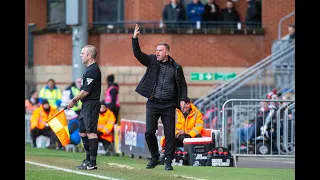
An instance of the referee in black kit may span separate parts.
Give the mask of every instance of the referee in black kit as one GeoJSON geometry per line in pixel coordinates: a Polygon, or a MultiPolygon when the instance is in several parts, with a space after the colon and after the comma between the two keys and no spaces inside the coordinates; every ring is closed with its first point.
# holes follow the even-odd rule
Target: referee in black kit
{"type": "Polygon", "coordinates": [[[175,146],[175,116],[176,108],[183,109],[187,99],[187,86],[182,68],[182,66],[178,64],[169,56],[170,50],[170,46],[165,43],[159,43],[156,49],[156,54],[147,55],[141,51],[138,40],[138,36],[140,33],[138,24],[136,25],[132,39],[132,46],[134,55],[141,64],[147,67],[146,72],[139,83],[135,91],[148,99],[146,106],[146,128],[145,137],[151,156],[151,160],[146,167],[148,169],[153,168],[159,164],[159,151],[157,139],[155,133],[158,127],[158,119],[161,118],[164,128],[165,140],[166,138],[165,147],[165,170],[174,170],[171,164],[174,156],[175,146]]]}
{"type": "Polygon", "coordinates": [[[77,169],[86,169],[90,170],[97,169],[96,160],[98,147],[97,126],[100,108],[101,81],[101,72],[99,67],[96,62],[97,50],[94,46],[90,45],[86,45],[81,51],[81,55],[82,63],[86,65],[86,68],[82,78],[80,93],[68,102],[68,108],[72,108],[80,99],[82,102],[82,106],[79,119],[80,130],[80,134],[86,153],[86,158],[81,165],[77,166],[77,169]]]}

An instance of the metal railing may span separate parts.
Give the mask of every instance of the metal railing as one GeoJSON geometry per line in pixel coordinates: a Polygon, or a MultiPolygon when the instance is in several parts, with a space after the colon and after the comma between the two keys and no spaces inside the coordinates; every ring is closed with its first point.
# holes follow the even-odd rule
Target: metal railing
{"type": "Polygon", "coordinates": [[[33,143],[32,142],[32,141],[30,129],[30,123],[31,115],[33,114],[29,113],[26,113],[25,116],[25,144],[33,143]]]}
{"type": "Polygon", "coordinates": [[[222,106],[222,122],[221,141],[223,147],[229,147],[234,156],[269,157],[295,157],[295,100],[282,100],[260,99],[228,99],[222,106]],[[232,118],[231,122],[228,122],[228,118],[232,118]],[[236,110],[241,107],[242,111],[236,110]]]}
{"type": "Polygon", "coordinates": [[[280,41],[281,37],[282,31],[281,33],[282,27],[282,22],[288,18],[294,15],[295,13],[295,11],[292,12],[285,16],[281,19],[280,20],[278,26],[278,38],[280,41]]]}
{"type": "Polygon", "coordinates": [[[254,29],[261,28],[261,23],[259,22],[248,22],[226,21],[195,21],[197,22],[189,21],[161,21],[147,20],[133,21],[127,20],[125,21],[96,21],[92,22],[93,26],[97,28],[101,27],[110,28],[108,29],[119,28],[134,28],[136,23],[137,25],[138,23],[142,30],[145,28],[153,28],[151,29],[160,28],[167,28],[176,29],[182,28],[180,29],[189,28],[199,29],[204,28],[231,28],[240,30],[241,29],[254,29]]]}
{"type": "Polygon", "coordinates": [[[200,111],[204,114],[209,111],[212,111],[209,118],[209,124],[208,128],[218,129],[221,124],[221,118],[219,112],[223,103],[230,98],[248,98],[257,99],[266,98],[266,96],[271,90],[275,88],[279,91],[284,91],[289,89],[294,90],[295,82],[295,66],[294,62],[295,46],[295,41],[291,41],[287,46],[283,46],[280,50],[274,52],[274,53],[255,64],[244,71],[231,80],[227,81],[211,91],[206,95],[197,99],[194,103],[200,111]],[[251,87],[250,88],[246,97],[244,92],[238,93],[237,97],[234,96],[240,89],[247,86],[251,87]],[[212,119],[216,118],[215,124],[212,124],[212,119]],[[212,109],[216,109],[213,112],[212,109]]]}

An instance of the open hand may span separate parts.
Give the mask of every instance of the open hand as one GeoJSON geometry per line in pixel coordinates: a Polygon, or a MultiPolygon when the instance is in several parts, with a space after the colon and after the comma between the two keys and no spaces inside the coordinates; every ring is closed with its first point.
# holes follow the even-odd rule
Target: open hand
{"type": "Polygon", "coordinates": [[[137,25],[139,24],[136,24],[133,36],[133,38],[138,38],[138,36],[140,33],[139,28],[141,28],[137,25]]]}
{"type": "Polygon", "coordinates": [[[180,101],[180,106],[182,112],[186,103],[185,102],[185,101],[180,101]]]}

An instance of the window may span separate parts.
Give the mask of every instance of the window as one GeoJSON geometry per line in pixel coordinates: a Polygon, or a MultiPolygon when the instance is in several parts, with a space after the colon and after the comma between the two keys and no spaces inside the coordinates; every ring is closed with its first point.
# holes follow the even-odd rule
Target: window
{"type": "Polygon", "coordinates": [[[66,15],[65,8],[65,0],[47,0],[48,13],[47,16],[47,27],[58,28],[64,28],[65,26],[65,13],[66,15]]]}
{"type": "Polygon", "coordinates": [[[96,22],[109,21],[107,22],[113,21],[111,22],[123,21],[124,17],[124,0],[94,0],[94,21],[96,22]]]}

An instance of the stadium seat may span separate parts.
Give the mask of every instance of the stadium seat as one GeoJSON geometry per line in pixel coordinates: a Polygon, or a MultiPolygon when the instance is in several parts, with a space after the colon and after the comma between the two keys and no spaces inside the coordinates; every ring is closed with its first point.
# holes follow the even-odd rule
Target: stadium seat
{"type": "Polygon", "coordinates": [[[73,144],[68,144],[65,148],[66,152],[72,152],[70,151],[74,152],[77,152],[77,146],[73,144]]]}

